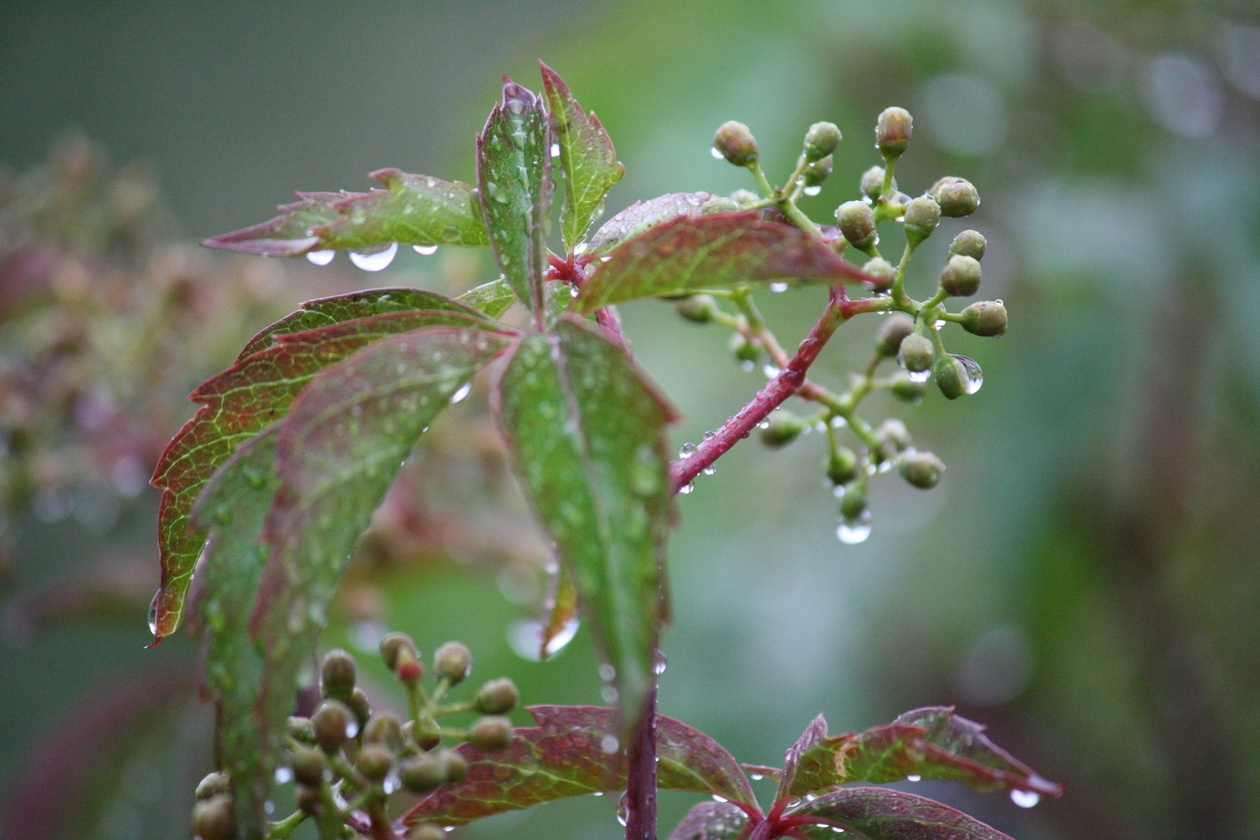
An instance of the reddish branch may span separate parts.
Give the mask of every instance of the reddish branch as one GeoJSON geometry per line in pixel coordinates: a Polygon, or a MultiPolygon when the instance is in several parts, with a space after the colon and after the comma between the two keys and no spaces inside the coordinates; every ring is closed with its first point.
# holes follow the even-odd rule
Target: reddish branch
{"type": "Polygon", "coordinates": [[[656,689],[653,685],[645,702],[643,712],[632,733],[632,739],[627,749],[626,826],[626,840],[656,840],[657,789],[656,746],[656,689]]]}

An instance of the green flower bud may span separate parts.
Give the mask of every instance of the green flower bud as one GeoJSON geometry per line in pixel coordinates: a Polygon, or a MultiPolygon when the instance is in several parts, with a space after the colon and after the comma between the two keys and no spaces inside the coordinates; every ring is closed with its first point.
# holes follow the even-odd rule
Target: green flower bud
{"type": "Polygon", "coordinates": [[[732,201],[741,206],[754,204],[760,202],[762,197],[756,193],[747,189],[741,188],[732,192],[729,197],[732,201]]]}
{"type": "Polygon", "coordinates": [[[718,128],[712,145],[727,161],[738,166],[749,166],[757,161],[759,153],[758,147],[755,139],[746,125],[736,121],[728,121],[718,128]]]}
{"type": "Polygon", "coordinates": [[[892,264],[881,257],[874,257],[863,263],[862,270],[872,278],[877,288],[884,288],[892,284],[895,278],[896,270],[892,264]]]}
{"type": "Polygon", "coordinates": [[[961,312],[962,319],[961,324],[966,331],[979,336],[994,337],[1003,335],[1007,327],[1007,313],[1002,301],[982,301],[971,304],[961,312]]]}
{"type": "Polygon", "coordinates": [[[394,750],[400,749],[403,743],[401,723],[397,717],[391,714],[383,712],[373,715],[365,727],[363,733],[363,742],[368,743],[376,743],[385,745],[394,750]]]}
{"type": "Polygon", "coordinates": [[[440,726],[434,718],[426,715],[421,717],[418,722],[408,724],[411,728],[410,735],[417,745],[424,750],[430,750],[441,742],[442,736],[440,726]]]}
{"type": "Polygon", "coordinates": [[[360,751],[355,763],[356,768],[369,782],[378,783],[384,780],[392,768],[395,756],[392,750],[380,743],[370,743],[364,745],[360,751]]]}
{"type": "Polygon", "coordinates": [[[221,794],[206,800],[198,801],[193,809],[193,824],[196,834],[203,840],[234,840],[237,836],[231,797],[221,794]]]}
{"type": "Polygon", "coordinates": [[[291,765],[295,781],[302,785],[310,787],[318,787],[323,781],[326,768],[326,762],[323,753],[319,750],[302,747],[296,747],[293,751],[293,756],[291,765]]]}
{"type": "Polygon", "coordinates": [[[842,518],[848,521],[858,521],[867,508],[866,486],[864,482],[856,481],[846,486],[840,500],[839,509],[842,518]]]}
{"type": "Polygon", "coordinates": [[[746,366],[749,371],[760,358],[762,352],[759,346],[738,333],[731,336],[730,347],[737,360],[746,366]]]}
{"type": "Polygon", "coordinates": [[[315,742],[313,728],[309,718],[298,716],[290,716],[287,720],[287,736],[303,743],[313,744],[315,742]]]}
{"type": "Polygon", "coordinates": [[[357,724],[360,728],[364,727],[370,719],[372,714],[371,706],[366,695],[361,688],[355,688],[351,694],[347,702],[347,706],[352,710],[357,724]]]}
{"type": "Polygon", "coordinates": [[[504,677],[486,682],[479,690],[473,701],[473,706],[475,710],[483,714],[501,714],[511,710],[519,700],[519,692],[514,682],[509,678],[504,677]]]}
{"type": "Polygon", "coordinates": [[[839,228],[846,240],[856,248],[868,253],[878,241],[873,210],[863,201],[848,201],[838,207],[835,214],[839,228]]]}
{"type": "Polygon", "coordinates": [[[951,177],[940,180],[931,192],[939,204],[942,215],[949,217],[961,217],[969,215],[977,209],[980,203],[980,198],[976,189],[969,181],[961,178],[951,177]]]}
{"type": "Polygon", "coordinates": [[[898,356],[899,362],[905,369],[913,373],[925,371],[931,368],[935,357],[935,348],[933,343],[928,337],[915,333],[904,338],[900,344],[898,356]]]}
{"type": "Polygon", "coordinates": [[[952,296],[964,297],[973,295],[978,291],[981,280],[981,267],[979,262],[973,257],[954,255],[942,270],[939,281],[940,288],[952,296]]]}
{"type": "MultiPolygon", "coordinates": [[[[860,192],[872,202],[879,199],[882,192],[885,175],[885,168],[875,165],[862,174],[860,181],[860,192]]],[[[892,189],[895,196],[897,189],[896,181],[894,177],[892,189]]]]}
{"type": "Polygon", "coordinates": [[[295,803],[298,809],[304,813],[313,816],[319,814],[321,808],[323,803],[320,791],[317,787],[305,786],[299,786],[296,791],[295,799],[295,803]]]}
{"type": "Polygon", "coordinates": [[[962,362],[952,355],[946,355],[935,363],[933,370],[934,379],[941,393],[947,398],[953,400],[968,393],[969,380],[967,371],[962,362]]]}
{"type": "Polygon", "coordinates": [[[913,247],[918,245],[931,235],[939,222],[941,211],[935,200],[929,196],[919,196],[908,203],[904,216],[904,228],[907,239],[913,247]]]}
{"type": "Polygon", "coordinates": [[[508,718],[500,716],[486,716],[476,720],[468,732],[468,742],[478,749],[485,751],[494,751],[505,748],[512,740],[512,729],[511,722],[508,718]]]}
{"type": "Polygon", "coordinates": [[[882,358],[889,358],[897,355],[903,340],[914,332],[915,324],[914,319],[903,313],[895,313],[885,319],[877,334],[875,345],[876,355],[882,358]]]}
{"type": "Polygon", "coordinates": [[[679,315],[688,320],[698,323],[706,323],[712,320],[719,310],[716,301],[712,296],[700,294],[687,297],[677,302],[675,308],[679,315]]]}
{"type": "Polygon", "coordinates": [[[915,487],[923,489],[930,489],[938,484],[945,468],[943,462],[931,452],[923,451],[903,453],[897,460],[897,467],[900,474],[908,483],[915,487]]]}
{"type": "Polygon", "coordinates": [[[876,133],[876,146],[886,159],[894,159],[900,156],[908,146],[912,131],[912,117],[905,109],[898,107],[890,107],[881,112],[877,120],[876,133]]]}
{"type": "Polygon", "coordinates": [[[820,160],[834,152],[842,138],[840,130],[833,122],[819,122],[812,125],[805,136],[804,143],[804,152],[807,160],[811,162],[820,160]]]}
{"type": "Polygon", "coordinates": [[[355,686],[356,676],[356,663],[352,656],[343,650],[337,649],[328,652],[323,659],[321,667],[321,693],[326,698],[347,701],[355,686]]]}
{"type": "Polygon", "coordinates": [[[406,836],[406,840],[445,840],[447,835],[444,829],[440,826],[431,822],[422,822],[411,826],[406,836]]]}
{"type": "Polygon", "coordinates": [[[461,643],[452,641],[444,644],[438,648],[434,655],[434,670],[438,679],[445,679],[452,685],[460,684],[472,670],[472,657],[468,648],[461,643]]]}
{"type": "Polygon", "coordinates": [[[856,476],[858,463],[857,458],[853,451],[843,446],[839,446],[828,457],[825,468],[828,479],[835,485],[842,485],[850,481],[856,476]]]}
{"type": "Polygon", "coordinates": [[[803,185],[807,188],[820,186],[833,171],[834,160],[832,155],[828,155],[818,160],[810,163],[803,169],[802,176],[803,185]]]}
{"type": "Polygon", "coordinates": [[[875,432],[876,437],[884,444],[890,445],[895,451],[900,452],[910,448],[913,439],[903,421],[895,418],[890,418],[882,422],[875,432]]]}
{"type": "Polygon", "coordinates": [[[914,382],[906,373],[902,372],[893,377],[891,381],[890,390],[895,397],[906,402],[916,403],[921,399],[926,389],[926,382],[914,382]]]}
{"type": "Polygon", "coordinates": [[[457,784],[463,780],[467,775],[469,769],[467,760],[457,750],[443,750],[440,754],[446,763],[447,771],[447,781],[453,784],[457,784]]]}
{"type": "Polygon", "coordinates": [[[987,243],[986,238],[977,231],[968,229],[960,232],[954,239],[949,247],[949,254],[969,256],[977,260],[982,259],[987,243]]]}
{"type": "Polygon", "coordinates": [[[763,444],[770,448],[781,448],[795,440],[805,428],[805,424],[799,417],[784,409],[778,409],[769,416],[766,426],[760,430],[760,437],[763,444]]]}
{"type": "Polygon", "coordinates": [[[229,795],[231,791],[231,777],[227,771],[215,771],[204,777],[196,787],[195,798],[199,800],[207,800],[219,795],[229,795]]]}
{"type": "Polygon", "coordinates": [[[410,636],[401,632],[392,632],[385,635],[381,640],[379,649],[386,666],[391,671],[396,671],[400,656],[407,652],[413,660],[418,656],[416,648],[410,636]]]}
{"type": "Polygon", "coordinates": [[[347,739],[351,738],[359,731],[352,712],[345,704],[335,700],[325,700],[311,717],[315,740],[324,751],[330,754],[335,753],[347,739]]]}
{"type": "Polygon", "coordinates": [[[447,763],[439,753],[425,752],[403,758],[399,766],[399,779],[403,786],[416,793],[423,793],[434,789],[447,782],[447,763]]]}

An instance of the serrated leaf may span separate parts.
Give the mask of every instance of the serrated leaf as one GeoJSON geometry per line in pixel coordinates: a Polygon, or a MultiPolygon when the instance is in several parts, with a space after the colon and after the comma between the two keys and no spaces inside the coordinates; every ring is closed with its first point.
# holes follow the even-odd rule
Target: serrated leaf
{"type": "Polygon", "coordinates": [[[565,174],[565,203],[561,213],[561,224],[565,249],[572,250],[600,210],[607,192],[624,175],[625,169],[617,160],[614,145],[593,111],[589,114],[578,104],[563,79],[544,63],[540,62],[545,94],[555,131],[555,141],[558,145],[558,159],[565,174]]]}
{"type": "MultiPolygon", "coordinates": [[[[423,798],[403,819],[409,824],[428,820],[443,825],[459,825],[486,816],[577,795],[620,792],[626,785],[625,755],[618,750],[606,751],[606,740],[619,723],[615,710],[588,706],[535,706],[528,709],[539,726],[515,729],[513,740],[505,749],[489,752],[462,743],[457,749],[468,762],[468,773],[461,783],[446,785],[423,798]]],[[[753,794],[746,778],[728,752],[706,735],[670,717],[657,716],[658,787],[716,794],[731,800],[752,803],[753,794]]]]}
{"type": "Polygon", "coordinates": [[[817,840],[830,840],[836,836],[833,825],[866,840],[1012,840],[1012,838],[969,816],[927,798],[888,789],[859,787],[845,789],[822,795],[788,812],[787,817],[804,816],[827,819],[831,825],[804,825],[800,828],[817,840]]]}
{"type": "Polygon", "coordinates": [[[504,278],[520,300],[536,315],[543,311],[542,283],[553,186],[549,148],[549,131],[544,110],[535,94],[514,82],[505,80],[502,103],[494,106],[483,130],[477,139],[479,197],[491,244],[504,278]]]}
{"type": "Polygon", "coordinates": [[[817,749],[827,736],[827,724],[824,717],[820,714],[809,724],[790,749],[786,750],[784,766],[779,776],[779,788],[776,798],[799,794],[794,793],[794,781],[802,757],[810,754],[817,749]]]}
{"type": "Polygon", "coordinates": [[[676,217],[622,243],[599,265],[574,301],[573,311],[588,313],[607,305],[644,297],[687,294],[703,289],[724,289],[752,282],[791,279],[834,283],[870,280],[862,272],[839,256],[830,245],[811,233],[783,223],[764,220],[754,211],[676,217]]]}
{"type": "Polygon", "coordinates": [[[748,815],[739,807],[729,802],[711,802],[700,802],[691,808],[670,834],[668,840],[734,840],[740,836],[748,824],[748,815]]]}
{"type": "Polygon", "coordinates": [[[514,352],[499,382],[498,413],[526,493],[578,588],[581,609],[605,660],[615,667],[619,704],[627,729],[635,721],[652,680],[657,639],[664,612],[663,547],[672,509],[664,428],[674,415],[659,396],[647,385],[624,352],[583,322],[567,317],[559,321],[554,333],[528,335],[514,352]]]}
{"type": "Polygon", "coordinates": [[[470,185],[385,168],[370,174],[388,189],[374,189],[366,193],[340,192],[297,192],[298,201],[279,207],[281,215],[254,226],[203,240],[202,245],[267,256],[298,256],[312,251],[343,248],[360,249],[391,242],[422,246],[445,245],[485,245],[489,242],[475,193],[470,185]]]}
{"type": "Polygon", "coordinates": [[[790,795],[801,796],[854,781],[885,783],[902,780],[912,775],[925,778],[959,781],[979,791],[999,789],[1028,791],[1045,796],[1059,796],[1063,786],[1048,781],[995,745],[983,732],[983,726],[953,714],[953,707],[925,707],[899,716],[893,723],[854,734],[824,737],[802,753],[790,786],[790,795]]]}
{"type": "Polygon", "coordinates": [[[680,216],[691,216],[738,210],[738,205],[731,199],[705,192],[665,194],[645,201],[637,201],[619,212],[602,225],[592,237],[585,253],[597,253],[606,251],[658,224],[680,216]]]}
{"type": "Polygon", "coordinates": [[[383,336],[441,322],[495,328],[481,313],[436,294],[411,290],[380,290],[309,302],[308,307],[273,324],[253,339],[246,348],[259,348],[195,390],[189,398],[203,406],[179,431],[162,454],[150,483],[163,489],[159,511],[160,589],[155,597],[151,619],[157,642],[174,632],[181,622],[189,582],[206,534],[189,526],[189,511],[194,499],[216,468],[228,458],[236,446],[285,414],[294,398],[316,372],[383,336]],[[428,307],[391,311],[396,304],[428,307]],[[311,324],[323,324],[314,329],[300,329],[311,324]]]}

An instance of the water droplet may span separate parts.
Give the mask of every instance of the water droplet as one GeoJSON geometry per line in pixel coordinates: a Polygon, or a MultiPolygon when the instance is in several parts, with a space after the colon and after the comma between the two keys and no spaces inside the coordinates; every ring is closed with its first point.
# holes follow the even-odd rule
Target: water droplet
{"type": "Polygon", "coordinates": [[[626,793],[622,793],[619,799],[616,811],[616,816],[619,823],[625,827],[628,823],[628,815],[629,811],[628,802],[628,798],[626,793]]]}
{"type": "Polygon", "coordinates": [[[601,797],[605,794],[604,793],[603,791],[596,791],[591,794],[595,797],[601,797]]]}
{"type": "Polygon", "coordinates": [[[1019,807],[1024,808],[1031,808],[1038,804],[1040,800],[1040,795],[1035,792],[1023,790],[1011,790],[1010,797],[1013,803],[1019,807]]]}
{"type": "Polygon", "coordinates": [[[579,256],[585,253],[589,247],[591,243],[583,241],[576,244],[573,249],[573,253],[575,256],[579,256]]]}
{"type": "Polygon", "coordinates": [[[751,773],[750,778],[754,781],[760,781],[764,779],[764,775],[757,773],[751,773]]]}
{"type": "Polygon", "coordinates": [[[599,676],[605,681],[610,681],[616,678],[616,668],[610,663],[602,663],[598,669],[599,676]]]}
{"type": "Polygon", "coordinates": [[[293,780],[293,773],[290,767],[284,766],[280,766],[275,769],[274,776],[276,784],[286,784],[293,780]]]}
{"type": "Polygon", "coordinates": [[[684,459],[689,457],[695,453],[697,449],[696,445],[691,443],[684,443],[680,448],[678,452],[679,458],[684,459]]]}
{"type": "Polygon", "coordinates": [[[941,319],[939,319],[934,322],[934,328],[938,330],[943,329],[947,322],[941,319]]]}
{"type": "Polygon", "coordinates": [[[305,255],[307,260],[313,264],[319,266],[324,266],[329,264],[335,256],[335,250],[331,249],[311,251],[305,255]]]}
{"type": "Polygon", "coordinates": [[[964,355],[951,354],[956,359],[961,362],[966,372],[967,380],[965,384],[965,390],[967,394],[973,394],[979,391],[984,381],[983,373],[979,364],[973,359],[964,355]]]}
{"type": "Polygon", "coordinates": [[[789,287],[788,282],[777,281],[769,284],[770,291],[774,293],[782,293],[787,291],[789,287]]]}
{"type": "Polygon", "coordinates": [[[742,371],[747,372],[752,372],[755,368],[755,363],[750,360],[742,360],[740,363],[740,367],[742,371]]]}
{"type": "Polygon", "coordinates": [[[616,703],[619,696],[619,694],[616,688],[610,685],[606,685],[601,688],[601,697],[604,702],[610,705],[616,703]]]}
{"type": "Polygon", "coordinates": [[[678,493],[684,495],[689,495],[694,492],[695,487],[693,483],[689,483],[679,488],[678,493]]]}
{"type": "Polygon", "coordinates": [[[614,734],[605,734],[601,739],[600,746],[603,752],[607,754],[612,754],[617,752],[621,746],[619,740],[614,734]]]}
{"type": "Polygon", "coordinates": [[[266,800],[264,803],[264,810],[265,814],[269,816],[275,812],[275,802],[271,800],[266,800]]]}
{"type": "Polygon", "coordinates": [[[561,149],[559,142],[553,142],[550,147],[549,151],[551,157],[557,157],[560,155],[561,149]]]}
{"type": "Polygon", "coordinates": [[[163,588],[158,588],[153,597],[149,606],[148,613],[148,624],[150,632],[155,636],[157,635],[157,611],[158,605],[163,593],[163,588]]]}
{"type": "Polygon", "coordinates": [[[821,192],[821,185],[812,185],[804,188],[803,193],[807,196],[818,196],[821,192]]]}
{"type": "Polygon", "coordinates": [[[368,252],[362,251],[351,251],[349,255],[352,263],[357,267],[365,271],[374,272],[382,270],[389,266],[397,252],[397,242],[392,242],[382,248],[368,252]]]}
{"type": "Polygon", "coordinates": [[[715,474],[716,470],[715,465],[711,464],[702,469],[703,475],[707,476],[711,476],[715,474]]]}
{"type": "Polygon", "coordinates": [[[855,519],[842,519],[837,529],[837,537],[843,543],[852,545],[861,543],[867,539],[871,532],[871,515],[869,510],[864,510],[860,516],[855,519]]]}
{"type": "Polygon", "coordinates": [[[653,669],[655,674],[659,676],[665,672],[668,664],[666,656],[658,650],[655,657],[653,669]]]}
{"type": "Polygon", "coordinates": [[[471,383],[466,383],[456,390],[450,399],[450,404],[453,405],[457,404],[466,398],[470,392],[472,387],[471,383]]]}
{"type": "Polygon", "coordinates": [[[911,774],[907,776],[907,780],[911,782],[916,782],[920,781],[922,777],[916,774],[911,774]]]}
{"type": "Polygon", "coordinates": [[[351,720],[346,723],[346,739],[352,739],[357,736],[359,729],[357,721],[351,720]]]}
{"type": "Polygon", "coordinates": [[[716,794],[712,794],[713,801],[721,803],[725,803],[729,801],[728,799],[720,795],[716,794]]]}
{"type": "Polygon", "coordinates": [[[413,245],[413,250],[418,254],[425,256],[434,255],[438,249],[438,245],[413,245]]]}
{"type": "Polygon", "coordinates": [[[767,364],[763,366],[763,373],[767,379],[773,379],[779,375],[780,371],[777,367],[771,364],[767,364]]]}
{"type": "Polygon", "coordinates": [[[710,148],[710,152],[711,156],[718,160],[724,160],[725,158],[722,152],[715,146],[710,148]]]}
{"type": "Polygon", "coordinates": [[[912,382],[919,383],[927,382],[931,375],[931,369],[915,372],[908,372],[908,377],[912,382]]]}

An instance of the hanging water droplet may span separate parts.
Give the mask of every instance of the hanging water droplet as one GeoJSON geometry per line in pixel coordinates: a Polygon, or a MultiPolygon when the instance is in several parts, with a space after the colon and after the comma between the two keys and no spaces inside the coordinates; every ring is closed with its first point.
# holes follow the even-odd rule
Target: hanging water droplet
{"type": "Polygon", "coordinates": [[[359,729],[357,721],[349,720],[346,725],[346,739],[352,739],[357,736],[359,729]]]}
{"type": "Polygon", "coordinates": [[[153,597],[149,606],[148,613],[148,624],[150,632],[156,637],[158,629],[157,622],[157,611],[158,605],[163,593],[163,588],[158,588],[153,597]]]}
{"type": "Polygon", "coordinates": [[[666,656],[661,652],[657,650],[655,657],[653,668],[655,674],[659,676],[665,672],[668,664],[666,656]]]}
{"type": "Polygon", "coordinates": [[[917,774],[911,774],[907,776],[907,780],[911,782],[916,782],[921,781],[921,776],[917,774]]]}
{"type": "Polygon", "coordinates": [[[397,252],[397,242],[392,242],[378,250],[368,251],[351,251],[349,255],[352,263],[362,270],[372,272],[383,270],[391,264],[397,252]]]}
{"type": "Polygon", "coordinates": [[[553,142],[550,147],[549,151],[551,157],[558,157],[561,152],[561,148],[559,142],[553,142]]]}
{"type": "Polygon", "coordinates": [[[526,102],[519,98],[510,98],[505,102],[506,106],[511,113],[518,116],[524,113],[526,106],[526,102]]]}
{"type": "Polygon", "coordinates": [[[616,688],[610,685],[606,685],[601,688],[601,697],[604,702],[610,705],[616,703],[619,696],[619,694],[616,688]]]}
{"type": "Polygon", "coordinates": [[[616,668],[610,663],[602,663],[598,668],[599,676],[606,682],[615,679],[616,675],[616,668]]]}
{"type": "Polygon", "coordinates": [[[777,367],[771,364],[767,364],[763,366],[763,373],[767,379],[773,379],[779,375],[780,371],[777,367]]]}
{"type": "Polygon", "coordinates": [[[623,826],[628,825],[628,816],[629,810],[627,794],[623,792],[619,798],[618,804],[616,810],[616,816],[619,823],[623,826]]]}
{"type": "Polygon", "coordinates": [[[747,372],[752,372],[755,368],[755,363],[750,360],[742,360],[740,363],[740,367],[742,371],[747,372]]]}
{"type": "Polygon", "coordinates": [[[722,152],[715,146],[710,148],[710,152],[711,156],[718,160],[724,160],[725,158],[722,152]]]}
{"type": "Polygon", "coordinates": [[[729,801],[728,799],[720,795],[716,794],[712,794],[711,798],[716,802],[725,803],[729,801]]]}
{"type": "Polygon", "coordinates": [[[1024,808],[1031,808],[1038,804],[1040,800],[1040,795],[1036,792],[1024,790],[1011,790],[1010,797],[1013,803],[1019,807],[1024,808]]]}
{"type": "Polygon", "coordinates": [[[703,440],[706,441],[712,440],[715,436],[717,432],[711,431],[706,431],[703,435],[703,440]]]}
{"type": "Polygon", "coordinates": [[[284,766],[280,766],[275,769],[274,776],[276,784],[286,784],[293,779],[293,773],[290,767],[284,766]]]}
{"type": "Polygon", "coordinates": [[[789,286],[788,282],[777,281],[769,284],[770,291],[774,293],[783,293],[788,290],[789,286]]]}
{"type": "Polygon", "coordinates": [[[931,376],[931,369],[915,372],[908,372],[908,377],[911,382],[920,383],[926,382],[931,376]]]}
{"type": "Polygon", "coordinates": [[[837,536],[840,541],[846,544],[858,544],[866,540],[871,532],[871,515],[869,510],[864,510],[860,516],[854,519],[842,519],[837,529],[837,536]]]}
{"type": "Polygon", "coordinates": [[[573,249],[574,256],[580,256],[586,252],[589,247],[590,243],[584,241],[576,244],[573,249]]]}
{"type": "Polygon", "coordinates": [[[329,264],[335,256],[335,250],[331,249],[311,251],[305,255],[307,260],[313,264],[319,266],[324,266],[329,264]]]}
{"type": "Polygon", "coordinates": [[[617,752],[621,746],[619,740],[614,734],[605,734],[601,739],[600,746],[603,752],[607,754],[612,754],[617,752]]]}
{"type": "Polygon", "coordinates": [[[984,379],[982,370],[979,364],[973,359],[964,355],[951,354],[956,359],[961,362],[966,372],[966,382],[964,386],[965,391],[968,395],[977,393],[983,384],[984,379]]]}
{"type": "Polygon", "coordinates": [[[435,254],[438,249],[438,245],[413,245],[412,247],[415,252],[420,255],[427,256],[435,254]]]}
{"type": "Polygon", "coordinates": [[[820,194],[822,189],[820,185],[812,185],[804,188],[803,193],[807,196],[816,196],[820,194]]]}
{"type": "Polygon", "coordinates": [[[689,457],[695,453],[697,449],[696,445],[691,443],[684,443],[680,448],[678,452],[679,458],[684,459],[689,457]]]}
{"type": "Polygon", "coordinates": [[[689,483],[679,488],[678,493],[684,495],[689,495],[694,492],[695,487],[694,483],[689,483]]]}
{"type": "Polygon", "coordinates": [[[946,325],[946,321],[939,319],[934,322],[934,328],[938,330],[943,329],[946,325]]]}
{"type": "Polygon", "coordinates": [[[703,475],[707,476],[711,476],[715,474],[716,470],[715,465],[711,464],[702,469],[703,475]]]}
{"type": "Polygon", "coordinates": [[[450,404],[453,405],[457,404],[466,398],[470,392],[472,387],[471,383],[466,383],[456,390],[450,399],[450,404]]]}

